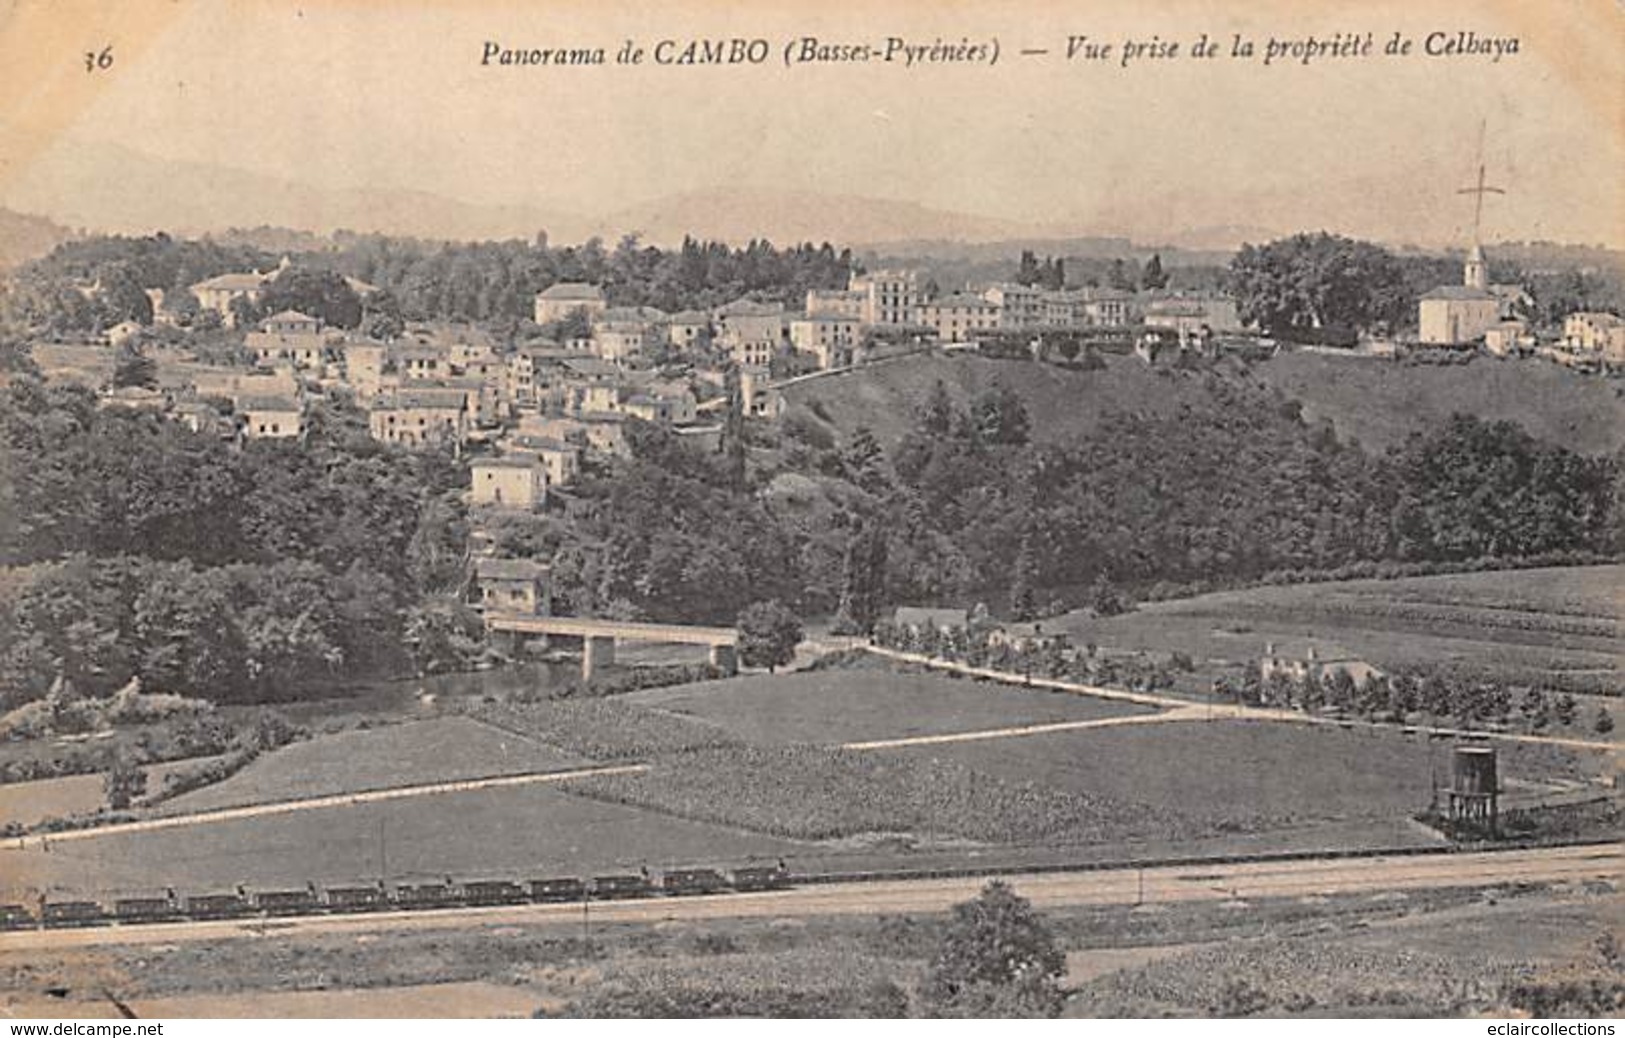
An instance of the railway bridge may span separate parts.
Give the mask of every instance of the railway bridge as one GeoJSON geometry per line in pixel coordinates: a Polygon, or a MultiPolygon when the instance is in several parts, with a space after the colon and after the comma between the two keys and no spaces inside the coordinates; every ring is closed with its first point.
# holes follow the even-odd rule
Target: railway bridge
{"type": "Polygon", "coordinates": [[[507,638],[511,647],[528,638],[538,636],[579,638],[582,642],[582,676],[589,681],[596,672],[614,663],[616,641],[641,641],[655,643],[703,645],[709,648],[709,662],[729,676],[737,672],[737,633],[734,629],[674,624],[657,624],[575,617],[538,616],[527,614],[492,612],[485,615],[485,626],[494,637],[507,638]]]}

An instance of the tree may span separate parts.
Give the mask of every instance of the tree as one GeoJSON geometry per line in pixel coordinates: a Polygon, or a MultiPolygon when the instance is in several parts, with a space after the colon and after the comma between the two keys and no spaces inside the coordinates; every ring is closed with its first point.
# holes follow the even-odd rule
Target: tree
{"type": "Polygon", "coordinates": [[[1030,533],[1022,536],[1014,563],[1011,586],[1011,617],[1017,621],[1029,621],[1036,617],[1036,585],[1039,575],[1038,565],[1030,533]]]}
{"type": "Polygon", "coordinates": [[[919,414],[919,425],[921,432],[930,437],[944,438],[950,434],[956,423],[956,410],[951,396],[942,380],[938,379],[934,383],[929,395],[919,414]]]}
{"type": "Polygon", "coordinates": [[[1612,715],[1605,705],[1599,705],[1593,724],[1593,731],[1600,735],[1606,735],[1613,731],[1615,724],[1612,715]]]}
{"type": "Polygon", "coordinates": [[[113,377],[114,388],[131,387],[155,388],[158,382],[157,366],[154,360],[133,347],[126,346],[121,348],[115,362],[113,377]]]}
{"type": "Polygon", "coordinates": [[[769,668],[770,673],[793,660],[795,649],[802,639],[803,633],[799,617],[776,599],[751,604],[740,615],[737,626],[741,662],[749,666],[769,668]]]}
{"type": "Polygon", "coordinates": [[[1312,329],[1368,329],[1382,322],[1393,326],[1407,320],[1416,300],[1405,282],[1403,268],[1390,253],[1376,245],[1322,232],[1313,235],[1301,234],[1260,246],[1244,245],[1231,263],[1231,280],[1241,317],[1274,335],[1286,337],[1312,329]]]}
{"type": "Polygon", "coordinates": [[[1154,253],[1147,261],[1143,269],[1140,280],[1142,289],[1151,290],[1158,290],[1166,287],[1169,280],[1168,275],[1164,272],[1161,259],[1159,254],[1154,253]]]}
{"type": "Polygon", "coordinates": [[[1578,716],[1578,702],[1572,693],[1566,692],[1558,698],[1554,707],[1556,718],[1559,724],[1566,727],[1574,724],[1578,716]]]}
{"type": "Polygon", "coordinates": [[[1134,277],[1128,272],[1127,263],[1121,258],[1115,258],[1111,264],[1108,276],[1108,284],[1110,288],[1121,291],[1133,291],[1137,288],[1134,277]]]}
{"type": "Polygon", "coordinates": [[[366,301],[362,329],[368,337],[389,342],[404,333],[405,325],[399,304],[392,292],[380,291],[370,296],[366,301]]]}
{"type": "Polygon", "coordinates": [[[1031,250],[1023,250],[1020,256],[1020,262],[1016,280],[1018,284],[1029,286],[1037,284],[1041,278],[1039,264],[1035,255],[1031,250]]]}
{"type": "Polygon", "coordinates": [[[111,810],[120,811],[130,808],[137,799],[145,794],[147,786],[147,773],[121,753],[116,758],[104,777],[104,790],[108,806],[111,810]]]}
{"type": "Polygon", "coordinates": [[[976,435],[984,442],[998,445],[1017,446],[1026,445],[1029,437],[1029,417],[1019,393],[1004,385],[996,383],[977,397],[973,403],[971,418],[976,435]]]}
{"type": "Polygon", "coordinates": [[[880,617],[883,602],[887,556],[887,538],[883,528],[868,523],[858,531],[848,543],[844,559],[842,588],[834,628],[835,633],[869,634],[880,617]]]}
{"type": "Polygon", "coordinates": [[[924,987],[926,1002],[937,1015],[965,1017],[1054,1017],[1059,1011],[1064,997],[1058,983],[1065,970],[1065,959],[1044,920],[1004,882],[991,880],[975,899],[956,905],[946,931],[930,963],[924,987]]]}
{"type": "Polygon", "coordinates": [[[317,271],[288,267],[267,284],[259,303],[261,313],[272,314],[285,310],[294,310],[319,319],[331,326],[352,330],[360,325],[363,311],[361,299],[340,274],[329,271],[317,271]]]}

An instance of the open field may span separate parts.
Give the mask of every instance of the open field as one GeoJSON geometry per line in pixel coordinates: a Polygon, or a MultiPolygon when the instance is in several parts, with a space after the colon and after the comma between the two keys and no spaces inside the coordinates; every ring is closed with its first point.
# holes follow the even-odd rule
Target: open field
{"type": "Polygon", "coordinates": [[[749,742],[834,744],[1054,722],[1089,720],[1147,712],[1146,708],[1067,694],[964,681],[933,674],[907,673],[889,667],[833,669],[775,677],[761,675],[639,692],[624,698],[644,707],[711,722],[749,742]]]}
{"type": "Polygon", "coordinates": [[[1323,659],[1356,656],[1387,670],[1418,665],[1445,665],[1509,682],[1584,693],[1625,694],[1625,579],[1625,566],[1604,565],[1262,587],[1145,604],[1134,612],[1105,620],[1076,613],[1047,622],[1079,644],[1092,642],[1104,648],[1186,653],[1212,673],[1259,658],[1269,643],[1287,657],[1301,658],[1313,647],[1323,659]]]}
{"type": "Polygon", "coordinates": [[[104,780],[101,774],[86,774],[18,783],[0,784],[0,824],[15,823],[28,826],[49,818],[96,812],[104,803],[104,780]]]}
{"type": "MultiPolygon", "coordinates": [[[[1023,782],[1126,801],[1169,817],[1189,835],[1220,828],[1240,832],[1320,821],[1402,816],[1427,808],[1431,789],[1430,750],[1426,741],[1409,742],[1402,737],[1315,727],[1218,720],[1206,722],[1059,733],[1025,738],[884,751],[920,758],[950,760],[1009,782],[1023,782]]],[[[1446,750],[1434,749],[1433,765],[1448,769],[1446,750]]]]}
{"type": "Polygon", "coordinates": [[[141,833],[126,833],[51,842],[48,852],[0,842],[0,875],[8,889],[0,893],[0,901],[42,887],[61,893],[143,891],[171,886],[188,891],[227,889],[239,883],[263,886],[344,883],[376,879],[382,870],[395,880],[498,876],[576,875],[672,864],[738,864],[753,858],[771,860],[803,850],[805,846],[763,835],[678,819],[632,807],[571,796],[555,788],[524,786],[319,809],[141,833]]]}
{"type": "Polygon", "coordinates": [[[570,768],[580,764],[582,759],[464,717],[447,717],[330,734],[293,744],[259,758],[242,771],[221,782],[171,799],[162,805],[161,813],[184,813],[401,786],[570,768]]]}

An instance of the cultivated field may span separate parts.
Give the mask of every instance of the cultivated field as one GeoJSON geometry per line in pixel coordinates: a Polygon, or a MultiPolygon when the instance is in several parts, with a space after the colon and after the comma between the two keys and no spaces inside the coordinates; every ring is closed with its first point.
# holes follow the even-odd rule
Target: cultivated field
{"type": "Polygon", "coordinates": [[[447,717],[330,734],[293,744],[259,758],[242,771],[221,782],[165,801],[160,813],[175,814],[404,786],[571,768],[581,763],[581,758],[464,717],[447,717]]]}
{"type": "Polygon", "coordinates": [[[573,875],[680,864],[728,865],[795,855],[806,846],[764,835],[680,819],[637,808],[569,795],[555,788],[527,786],[441,794],[386,802],[322,808],[147,832],[52,840],[48,851],[0,843],[0,900],[10,900],[44,887],[53,893],[147,891],[170,886],[194,892],[235,886],[274,886],[371,881],[386,871],[391,880],[469,879],[489,875],[518,877],[573,875]]]}
{"type": "Polygon", "coordinates": [[[964,681],[933,674],[904,673],[888,668],[849,668],[771,677],[762,675],[640,692],[625,698],[640,706],[709,722],[748,742],[834,744],[1057,722],[1089,720],[1151,712],[1135,705],[1067,694],[964,681]]]}
{"type": "Polygon", "coordinates": [[[1515,684],[1537,684],[1548,689],[1614,695],[1625,691],[1625,566],[1609,565],[1491,572],[1381,580],[1360,580],[1258,588],[1142,605],[1136,612],[1104,620],[1075,613],[1050,622],[1078,644],[1093,642],[1106,648],[1185,652],[1213,673],[1259,658],[1269,643],[1287,657],[1301,658],[1313,647],[1323,659],[1353,656],[1390,670],[1415,665],[1441,665],[1515,684]]]}

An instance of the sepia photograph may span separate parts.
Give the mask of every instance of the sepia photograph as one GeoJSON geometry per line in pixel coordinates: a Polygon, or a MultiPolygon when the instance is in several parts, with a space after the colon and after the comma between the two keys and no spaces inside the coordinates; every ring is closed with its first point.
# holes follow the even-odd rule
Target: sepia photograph
{"type": "Polygon", "coordinates": [[[1042,1020],[1239,1033],[1235,1020],[1422,1021],[1494,1035],[1609,1036],[1625,1011],[1625,791],[1625,5],[1618,0],[988,1],[0,0],[0,1011],[13,1035],[204,1036],[231,1021],[311,1020],[323,1036],[431,1021],[663,1019],[1042,1020]]]}

